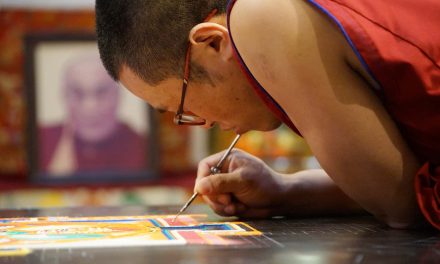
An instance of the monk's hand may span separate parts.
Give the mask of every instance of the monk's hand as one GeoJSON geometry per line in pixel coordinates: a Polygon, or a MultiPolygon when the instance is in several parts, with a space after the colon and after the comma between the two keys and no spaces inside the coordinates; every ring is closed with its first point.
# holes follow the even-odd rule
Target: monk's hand
{"type": "Polygon", "coordinates": [[[263,161],[247,153],[240,150],[234,149],[229,156],[221,169],[221,173],[212,175],[210,169],[216,165],[224,152],[217,153],[204,159],[199,163],[195,190],[202,195],[206,203],[218,214],[224,216],[236,216],[250,218],[263,218],[280,214],[284,206],[283,199],[285,188],[283,185],[283,176],[269,168],[263,161]]]}

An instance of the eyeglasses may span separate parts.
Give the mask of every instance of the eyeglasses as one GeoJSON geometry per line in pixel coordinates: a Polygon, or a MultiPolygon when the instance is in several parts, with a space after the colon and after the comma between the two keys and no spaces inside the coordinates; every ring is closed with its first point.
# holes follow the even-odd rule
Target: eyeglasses
{"type": "MultiPolygon", "coordinates": [[[[191,126],[206,125],[206,120],[198,116],[188,113],[184,113],[183,107],[187,88],[189,80],[190,71],[191,49],[191,45],[189,42],[185,58],[184,71],[182,89],[182,93],[179,107],[173,120],[176,125],[193,125],[191,126]]],[[[208,21],[216,14],[218,10],[214,8],[204,20],[204,23],[208,21]]]]}

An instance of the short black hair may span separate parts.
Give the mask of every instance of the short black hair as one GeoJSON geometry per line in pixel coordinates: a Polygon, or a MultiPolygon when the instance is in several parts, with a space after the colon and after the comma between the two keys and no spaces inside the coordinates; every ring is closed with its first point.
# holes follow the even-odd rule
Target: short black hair
{"type": "Polygon", "coordinates": [[[125,64],[147,83],[153,86],[169,77],[182,77],[182,70],[186,49],[188,45],[188,34],[192,27],[199,23],[203,22],[204,18],[214,9],[218,10],[218,14],[226,13],[227,0],[95,0],[97,41],[101,59],[106,69],[113,79],[117,81],[121,66],[125,64]]]}

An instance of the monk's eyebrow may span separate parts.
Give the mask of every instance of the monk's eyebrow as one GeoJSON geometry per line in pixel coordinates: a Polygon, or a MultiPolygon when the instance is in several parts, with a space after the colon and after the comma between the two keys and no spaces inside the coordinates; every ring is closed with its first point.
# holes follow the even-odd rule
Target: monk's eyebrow
{"type": "Polygon", "coordinates": [[[164,113],[168,111],[162,108],[158,107],[157,109],[156,107],[156,111],[160,112],[158,113],[164,113]]]}

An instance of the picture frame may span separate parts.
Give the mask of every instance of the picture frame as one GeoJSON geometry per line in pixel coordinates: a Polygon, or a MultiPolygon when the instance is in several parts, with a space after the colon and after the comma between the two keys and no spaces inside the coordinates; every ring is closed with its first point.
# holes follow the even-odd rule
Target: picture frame
{"type": "Polygon", "coordinates": [[[158,178],[158,162],[159,158],[158,141],[158,123],[156,114],[151,107],[112,80],[105,70],[99,57],[95,35],[91,33],[35,33],[26,35],[24,40],[25,52],[25,87],[28,118],[27,123],[27,154],[29,178],[32,183],[56,184],[105,184],[147,181],[158,178]]]}

